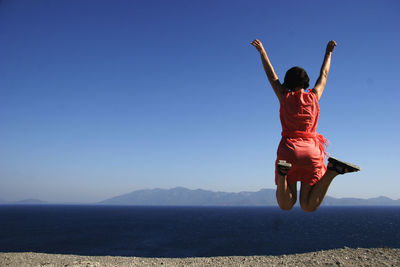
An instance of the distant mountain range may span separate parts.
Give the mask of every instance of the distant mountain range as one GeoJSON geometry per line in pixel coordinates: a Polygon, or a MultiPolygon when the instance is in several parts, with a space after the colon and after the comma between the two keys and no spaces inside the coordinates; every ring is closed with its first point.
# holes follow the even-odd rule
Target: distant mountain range
{"type": "Polygon", "coordinates": [[[109,205],[152,205],[201,206],[249,206],[272,205],[276,205],[275,196],[275,190],[271,189],[263,189],[257,192],[241,192],[237,193],[217,192],[209,191],[200,189],[192,190],[181,187],[177,187],[172,189],[163,189],[141,190],[136,191],[99,202],[98,204],[109,205]]]}
{"type": "MultiPolygon", "coordinates": [[[[97,203],[103,205],[150,205],[165,206],[169,205],[184,206],[266,206],[277,205],[275,191],[275,189],[262,189],[256,192],[240,192],[236,193],[216,192],[198,189],[192,190],[180,187],[169,189],[162,189],[142,190],[134,191],[130,193],[114,197],[97,203]]],[[[336,198],[327,196],[324,201],[323,205],[328,206],[369,206],[400,205],[400,200],[393,200],[383,196],[375,198],[366,199],[352,198],[336,198]]]]}
{"type": "MultiPolygon", "coordinates": [[[[217,192],[199,189],[193,190],[182,187],[178,187],[170,189],[153,189],[139,190],[118,196],[96,203],[86,203],[97,205],[111,205],[164,206],[277,206],[275,193],[275,189],[262,189],[256,192],[247,192],[245,191],[236,193],[222,192],[217,192]]],[[[322,205],[327,206],[400,206],[400,200],[395,200],[382,196],[374,198],[365,199],[355,198],[337,198],[326,196],[322,205]]],[[[36,199],[26,199],[15,202],[8,202],[0,199],[0,204],[25,205],[35,205],[54,204],[36,199]]]]}

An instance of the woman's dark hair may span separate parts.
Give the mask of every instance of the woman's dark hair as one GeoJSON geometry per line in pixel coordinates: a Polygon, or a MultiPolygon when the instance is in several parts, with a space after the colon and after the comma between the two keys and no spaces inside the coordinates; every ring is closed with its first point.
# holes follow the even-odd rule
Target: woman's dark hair
{"type": "Polygon", "coordinates": [[[304,89],[308,89],[309,85],[309,78],[306,71],[303,68],[296,66],[294,67],[293,67],[287,71],[285,76],[283,85],[287,88],[292,91],[296,88],[300,87],[304,89]]]}

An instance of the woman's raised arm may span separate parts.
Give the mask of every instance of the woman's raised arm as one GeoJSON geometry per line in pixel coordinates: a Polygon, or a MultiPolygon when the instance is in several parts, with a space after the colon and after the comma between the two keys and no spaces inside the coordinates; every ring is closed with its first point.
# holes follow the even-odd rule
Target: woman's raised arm
{"type": "Polygon", "coordinates": [[[334,40],[331,40],[327,45],[323,63],[320,71],[320,75],[316,83],[314,88],[312,90],[317,96],[318,100],[320,99],[326,85],[327,79],[329,73],[331,62],[331,56],[334,49],[337,44],[334,40]]]}
{"type": "Polygon", "coordinates": [[[270,61],[264,48],[261,42],[257,39],[250,43],[259,51],[264,68],[265,72],[272,87],[280,102],[282,96],[284,92],[284,89],[279,80],[278,77],[275,72],[270,61]]]}

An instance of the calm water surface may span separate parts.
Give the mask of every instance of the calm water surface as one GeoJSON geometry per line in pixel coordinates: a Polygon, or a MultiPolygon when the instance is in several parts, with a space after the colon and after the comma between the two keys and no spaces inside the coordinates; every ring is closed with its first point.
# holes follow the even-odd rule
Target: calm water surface
{"type": "Polygon", "coordinates": [[[33,206],[17,206],[5,205],[0,207],[0,252],[34,252],[91,255],[105,255],[159,257],[222,256],[237,255],[274,255],[306,252],[345,247],[393,247],[400,248],[400,207],[321,207],[316,213],[306,213],[297,208],[287,213],[276,207],[150,207],[104,206],[43,205],[33,206]]]}

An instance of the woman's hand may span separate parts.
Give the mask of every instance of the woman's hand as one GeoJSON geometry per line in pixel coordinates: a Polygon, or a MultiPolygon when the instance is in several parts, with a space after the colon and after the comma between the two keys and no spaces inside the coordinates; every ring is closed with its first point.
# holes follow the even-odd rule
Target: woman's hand
{"type": "Polygon", "coordinates": [[[323,63],[321,68],[319,77],[317,80],[315,87],[312,89],[314,93],[316,93],[318,99],[319,101],[326,85],[327,79],[329,73],[331,62],[331,56],[334,49],[337,44],[334,40],[330,40],[327,45],[323,63]]]}
{"type": "Polygon", "coordinates": [[[273,89],[279,100],[280,102],[282,97],[285,90],[281,84],[275,72],[264,48],[261,42],[257,39],[256,39],[250,43],[259,51],[264,69],[268,79],[273,89]]]}
{"type": "Polygon", "coordinates": [[[261,42],[262,41],[260,41],[257,39],[255,39],[255,40],[251,42],[251,46],[252,44],[260,53],[263,49],[264,51],[264,48],[261,42]]]}
{"type": "Polygon", "coordinates": [[[337,44],[334,40],[331,40],[327,45],[326,52],[328,53],[333,52],[334,49],[337,44]]]}

